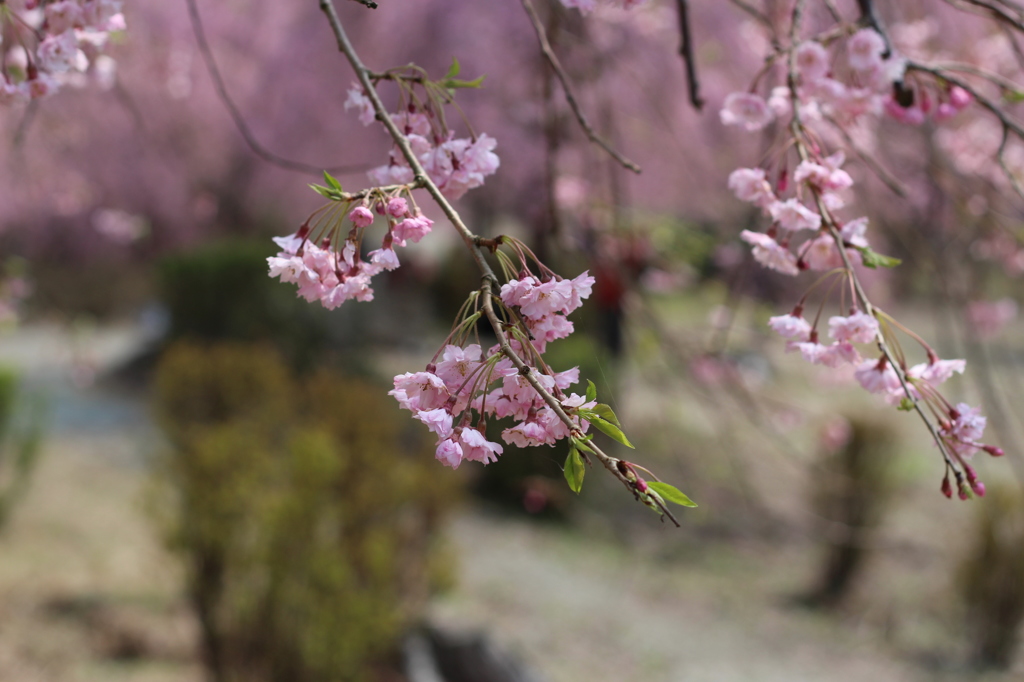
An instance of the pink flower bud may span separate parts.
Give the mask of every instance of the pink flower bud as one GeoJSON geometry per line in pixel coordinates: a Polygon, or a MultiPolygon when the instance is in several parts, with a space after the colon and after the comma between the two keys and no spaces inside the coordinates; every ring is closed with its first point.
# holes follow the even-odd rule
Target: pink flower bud
{"type": "Polygon", "coordinates": [[[980,481],[974,481],[971,486],[973,491],[977,496],[982,497],[985,495],[986,489],[985,484],[980,481]]]}
{"type": "Polygon", "coordinates": [[[985,445],[982,449],[986,452],[992,456],[997,457],[1002,456],[1005,454],[1003,450],[996,446],[989,445],[985,445]]]}
{"type": "Polygon", "coordinates": [[[408,207],[405,199],[399,197],[395,197],[388,200],[386,208],[386,212],[393,217],[397,218],[405,216],[408,212],[408,207]]]}
{"type": "Polygon", "coordinates": [[[366,207],[360,206],[352,210],[349,215],[349,218],[354,225],[358,228],[365,228],[372,224],[374,219],[373,214],[366,207]]]}
{"type": "Polygon", "coordinates": [[[944,478],[941,485],[941,491],[946,497],[951,499],[953,494],[951,482],[948,473],[944,478]]]}

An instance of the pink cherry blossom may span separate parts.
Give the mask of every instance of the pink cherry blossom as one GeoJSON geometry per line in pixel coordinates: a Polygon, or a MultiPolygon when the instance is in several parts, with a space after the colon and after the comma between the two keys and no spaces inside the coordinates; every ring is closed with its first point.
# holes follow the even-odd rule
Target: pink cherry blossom
{"type": "Polygon", "coordinates": [[[796,256],[780,245],[773,239],[765,234],[745,230],[740,233],[740,238],[754,246],[752,251],[754,258],[763,265],[782,273],[795,276],[799,273],[796,256]]]}
{"type": "Polygon", "coordinates": [[[375,121],[376,115],[371,101],[365,94],[362,88],[359,84],[353,84],[348,91],[348,95],[344,105],[345,110],[352,109],[356,109],[358,113],[358,119],[362,125],[366,126],[370,125],[375,121]]]}
{"type": "Polygon", "coordinates": [[[754,169],[746,168],[741,168],[733,171],[730,175],[728,181],[728,187],[740,200],[750,202],[763,208],[776,201],[776,198],[769,183],[768,183],[764,169],[758,168],[754,169]]]}
{"type": "Polygon", "coordinates": [[[497,456],[502,454],[503,448],[500,444],[488,441],[478,430],[471,428],[463,428],[459,436],[462,446],[463,455],[465,459],[486,464],[497,461],[497,456]]]}
{"type": "Polygon", "coordinates": [[[869,343],[875,340],[879,331],[878,320],[873,316],[859,311],[847,317],[835,316],[829,319],[829,336],[839,342],[869,343]]]}
{"type": "Polygon", "coordinates": [[[769,327],[779,334],[784,338],[800,341],[806,341],[810,337],[811,326],[802,316],[787,315],[772,317],[769,321],[769,327]]]}
{"type": "Polygon", "coordinates": [[[433,432],[442,438],[448,438],[452,433],[452,414],[441,408],[436,409],[419,411],[415,414],[415,418],[424,423],[433,432]]]}
{"type": "Polygon", "coordinates": [[[819,42],[809,41],[798,45],[796,52],[796,61],[797,69],[805,83],[816,81],[826,76],[830,70],[829,53],[819,42]]]}
{"type": "Polygon", "coordinates": [[[881,394],[890,393],[903,390],[898,376],[891,366],[884,358],[880,360],[867,360],[861,363],[854,372],[854,376],[864,389],[872,393],[881,394]]]}
{"type": "Polygon", "coordinates": [[[769,213],[779,226],[790,231],[797,231],[807,229],[816,230],[821,228],[821,216],[805,206],[797,199],[793,198],[784,202],[777,201],[768,206],[769,213]]]}
{"type": "Polygon", "coordinates": [[[365,228],[372,224],[374,220],[374,216],[370,210],[364,206],[358,206],[349,213],[349,220],[358,228],[365,228]]]}
{"type": "Polygon", "coordinates": [[[388,394],[394,396],[402,408],[415,412],[435,410],[443,406],[448,399],[449,393],[444,381],[434,374],[427,372],[417,372],[398,375],[394,377],[394,389],[388,394]]]}
{"type": "Polygon", "coordinates": [[[464,457],[462,446],[450,437],[439,441],[435,453],[435,458],[443,464],[457,470],[464,457]]]}
{"type": "Polygon", "coordinates": [[[774,117],[772,112],[763,98],[755,94],[749,93],[735,92],[728,95],[720,112],[721,122],[725,125],[734,125],[741,126],[748,131],[759,130],[772,121],[774,117]]]}
{"type": "Polygon", "coordinates": [[[433,221],[417,212],[415,216],[408,218],[397,223],[392,232],[395,245],[405,246],[407,241],[417,243],[425,236],[431,232],[433,221]]]}
{"type": "Polygon", "coordinates": [[[881,68],[882,62],[881,57],[885,50],[886,45],[884,39],[874,30],[870,28],[865,28],[856,32],[848,41],[846,46],[849,66],[858,71],[867,71],[881,68]]]}
{"type": "Polygon", "coordinates": [[[925,381],[933,386],[937,386],[943,383],[947,380],[955,373],[963,373],[965,369],[965,360],[961,359],[956,359],[952,360],[937,360],[933,362],[919,364],[912,367],[907,371],[907,376],[911,378],[925,381]]]}

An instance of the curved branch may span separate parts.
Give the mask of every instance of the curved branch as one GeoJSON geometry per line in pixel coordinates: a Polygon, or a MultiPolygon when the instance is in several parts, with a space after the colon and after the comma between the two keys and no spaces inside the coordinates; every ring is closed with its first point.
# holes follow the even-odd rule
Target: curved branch
{"type": "MultiPolygon", "coordinates": [[[[390,117],[372,83],[372,73],[362,62],[346,34],[331,0],[318,0],[321,9],[327,17],[340,50],[349,62],[372,105],[378,119],[385,127],[414,172],[415,182],[428,192],[458,232],[480,270],[482,276],[481,297],[484,312],[498,340],[501,351],[513,364],[572,434],[582,435],[579,425],[567,415],[558,399],[542,386],[537,378],[535,369],[526,364],[512,348],[504,328],[493,307],[494,287],[499,281],[486,260],[481,244],[486,242],[469,229],[451,204],[431,179],[409,145],[408,141],[390,117]]],[[[619,469],[619,459],[606,454],[590,440],[587,444],[605,468],[613,474],[633,495],[638,495],[636,484],[619,469]]],[[[669,510],[658,504],[663,513],[679,527],[678,522],[669,510]]]]}
{"type": "Polygon", "coordinates": [[[541,47],[542,53],[559,80],[568,103],[580,127],[591,142],[605,151],[622,166],[638,174],[642,171],[641,167],[628,159],[617,151],[595,131],[583,113],[577,101],[568,76],[554,52],[547,37],[545,29],[530,0],[521,0],[522,5],[531,21],[541,47]]]}
{"type": "Polygon", "coordinates": [[[216,94],[228,112],[241,136],[254,154],[262,160],[288,170],[320,176],[323,170],[339,174],[365,171],[369,169],[368,164],[336,166],[325,168],[286,158],[270,151],[259,142],[249,127],[244,117],[228,92],[206,36],[204,26],[195,0],[185,0],[188,10],[194,34],[204,63],[213,83],[216,94]]]}

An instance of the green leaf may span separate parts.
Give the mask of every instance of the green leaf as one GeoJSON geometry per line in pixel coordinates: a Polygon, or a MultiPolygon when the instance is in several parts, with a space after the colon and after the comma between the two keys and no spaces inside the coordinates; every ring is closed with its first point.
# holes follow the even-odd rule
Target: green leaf
{"type": "Polygon", "coordinates": [[[588,380],[588,387],[586,393],[586,402],[591,402],[596,400],[597,394],[597,390],[595,385],[592,380],[588,380]]]}
{"type": "Polygon", "coordinates": [[[914,404],[912,400],[908,397],[904,397],[897,408],[897,410],[911,412],[914,408],[914,404]]]}
{"type": "Polygon", "coordinates": [[[452,63],[449,68],[445,76],[445,80],[453,79],[460,74],[461,67],[456,57],[453,56],[452,63]]]}
{"type": "Polygon", "coordinates": [[[593,413],[602,418],[621,428],[621,424],[611,407],[606,404],[598,404],[593,409],[593,413]]]}
{"type": "Polygon", "coordinates": [[[649,488],[657,493],[666,501],[687,507],[697,507],[698,505],[687,496],[675,487],[667,483],[655,481],[656,482],[648,482],[649,488]]]}
{"type": "Polygon", "coordinates": [[[310,184],[309,186],[320,195],[328,199],[336,201],[341,201],[341,196],[337,191],[333,189],[314,184],[310,184]]]}
{"type": "Polygon", "coordinates": [[[1005,101],[1009,103],[1018,103],[1024,101],[1024,91],[1021,91],[1009,89],[1003,89],[1002,96],[1005,101]]]}
{"type": "Polygon", "coordinates": [[[863,266],[874,269],[880,266],[882,267],[891,268],[901,264],[901,260],[896,258],[879,254],[868,247],[856,247],[861,254],[863,266]]]}
{"type": "Polygon", "coordinates": [[[451,78],[444,78],[439,84],[446,89],[450,89],[472,88],[477,89],[481,87],[486,76],[483,75],[471,81],[462,80],[451,78]]]}
{"type": "Polygon", "coordinates": [[[589,420],[592,425],[610,437],[627,447],[634,448],[619,427],[614,424],[596,416],[589,420]]]}
{"type": "Polygon", "coordinates": [[[330,187],[339,192],[341,192],[342,188],[339,182],[325,170],[323,173],[325,181],[327,182],[330,187]]]}
{"type": "Polygon", "coordinates": [[[582,488],[582,484],[585,472],[585,465],[575,445],[571,445],[569,454],[566,460],[563,471],[566,480],[571,490],[578,494],[582,488]]]}
{"type": "Polygon", "coordinates": [[[587,453],[596,454],[594,451],[587,443],[591,438],[593,436],[587,436],[586,438],[580,439],[576,438],[572,438],[571,443],[580,450],[587,453]]]}

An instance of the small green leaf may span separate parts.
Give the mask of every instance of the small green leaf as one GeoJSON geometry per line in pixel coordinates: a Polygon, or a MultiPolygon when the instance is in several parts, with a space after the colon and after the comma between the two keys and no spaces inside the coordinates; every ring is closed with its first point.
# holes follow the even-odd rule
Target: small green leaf
{"type": "Polygon", "coordinates": [[[593,436],[588,436],[582,439],[576,438],[572,438],[571,443],[580,450],[587,453],[596,454],[594,451],[587,443],[591,438],[593,436]]]}
{"type": "Polygon", "coordinates": [[[1009,89],[1003,89],[1002,96],[1005,101],[1009,103],[1018,103],[1024,101],[1024,91],[1021,91],[1009,89]]]}
{"type": "Polygon", "coordinates": [[[439,84],[443,87],[450,90],[455,89],[472,88],[477,89],[481,87],[486,76],[483,75],[471,81],[469,81],[451,78],[444,78],[439,84]]]}
{"type": "Polygon", "coordinates": [[[338,201],[342,198],[337,191],[333,189],[314,184],[310,184],[309,186],[320,195],[331,200],[338,201]]]}
{"type": "Polygon", "coordinates": [[[868,247],[856,247],[861,254],[863,266],[874,269],[881,266],[882,267],[891,268],[901,264],[901,260],[896,258],[879,254],[868,247]]]}
{"type": "Polygon", "coordinates": [[[675,487],[667,483],[655,481],[656,482],[648,482],[649,488],[657,493],[666,501],[687,507],[697,507],[698,505],[687,496],[675,487]]]}
{"type": "Polygon", "coordinates": [[[597,396],[597,390],[595,385],[592,380],[588,380],[588,387],[586,393],[586,401],[591,402],[595,401],[597,396]]]}
{"type": "Polygon", "coordinates": [[[566,480],[570,488],[577,494],[581,491],[585,470],[584,463],[575,445],[571,445],[569,454],[566,460],[563,471],[566,480]]]}
{"type": "Polygon", "coordinates": [[[914,408],[914,404],[912,400],[908,397],[904,397],[897,408],[897,410],[911,412],[914,408]]]}
{"type": "Polygon", "coordinates": [[[339,182],[325,170],[323,173],[325,181],[327,182],[330,187],[339,192],[341,192],[342,188],[339,182]]]}
{"type": "Polygon", "coordinates": [[[445,76],[445,80],[453,79],[460,74],[461,67],[456,57],[453,56],[452,63],[449,68],[445,76]]]}
{"type": "Polygon", "coordinates": [[[620,428],[614,424],[596,416],[589,420],[592,425],[610,437],[627,447],[634,448],[620,428]]]}
{"type": "Polygon", "coordinates": [[[606,404],[598,404],[593,409],[593,413],[602,418],[621,428],[621,424],[611,407],[606,404]]]}

